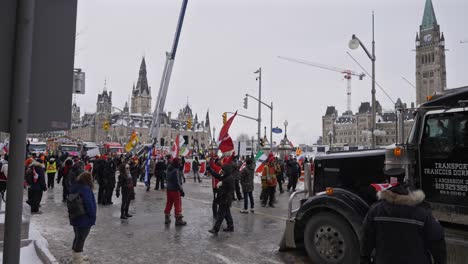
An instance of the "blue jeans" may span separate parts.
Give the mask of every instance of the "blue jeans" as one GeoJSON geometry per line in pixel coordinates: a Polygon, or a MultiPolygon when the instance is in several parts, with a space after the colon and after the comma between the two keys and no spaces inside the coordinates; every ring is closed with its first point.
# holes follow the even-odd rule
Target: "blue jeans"
{"type": "Polygon", "coordinates": [[[244,209],[247,210],[248,208],[248,202],[250,199],[250,208],[253,209],[254,207],[253,193],[251,192],[244,192],[244,209]]]}

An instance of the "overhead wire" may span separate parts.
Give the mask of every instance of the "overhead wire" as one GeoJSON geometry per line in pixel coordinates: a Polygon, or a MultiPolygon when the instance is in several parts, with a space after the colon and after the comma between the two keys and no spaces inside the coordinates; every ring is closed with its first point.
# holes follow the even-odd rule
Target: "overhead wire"
{"type": "MultiPolygon", "coordinates": [[[[348,52],[346,52],[352,59],[366,74],[372,78],[372,76],[352,55],[348,52]]],[[[395,106],[395,102],[383,88],[376,80],[375,83],[380,89],[395,106]]]]}

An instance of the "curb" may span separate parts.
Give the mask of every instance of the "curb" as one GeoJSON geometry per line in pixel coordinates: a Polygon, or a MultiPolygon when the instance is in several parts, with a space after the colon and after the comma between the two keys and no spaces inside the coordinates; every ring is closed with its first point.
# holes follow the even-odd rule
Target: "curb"
{"type": "Polygon", "coordinates": [[[33,241],[34,245],[37,255],[42,262],[42,263],[47,264],[59,264],[59,263],[56,259],[50,252],[48,249],[45,249],[43,248],[39,245],[37,240],[33,241]]]}

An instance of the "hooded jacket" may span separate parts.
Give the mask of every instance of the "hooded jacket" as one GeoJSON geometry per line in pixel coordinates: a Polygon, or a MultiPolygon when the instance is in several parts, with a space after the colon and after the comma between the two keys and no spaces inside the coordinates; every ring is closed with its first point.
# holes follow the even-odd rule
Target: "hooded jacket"
{"type": "Polygon", "coordinates": [[[384,190],[377,193],[379,201],[372,205],[364,221],[363,230],[363,236],[361,256],[364,264],[369,261],[372,250],[376,251],[375,257],[376,263],[383,264],[397,263],[402,264],[410,263],[427,264],[431,263],[431,254],[434,259],[436,264],[446,264],[446,249],[443,229],[433,216],[428,204],[424,203],[425,195],[422,190],[410,191],[402,187],[398,187],[393,190],[384,190]]]}
{"type": "Polygon", "coordinates": [[[90,187],[86,185],[78,183],[75,183],[70,189],[70,193],[78,193],[81,195],[86,214],[75,218],[70,220],[70,224],[75,227],[79,227],[81,228],[86,227],[90,227],[95,225],[96,219],[96,203],[94,194],[90,187]]]}
{"type": "Polygon", "coordinates": [[[45,169],[44,165],[36,161],[33,161],[30,165],[26,172],[25,179],[28,185],[31,189],[32,190],[38,190],[45,191],[47,190],[44,173],[45,173],[45,169]],[[37,173],[37,179],[35,182],[34,177],[34,172],[37,173]]]}

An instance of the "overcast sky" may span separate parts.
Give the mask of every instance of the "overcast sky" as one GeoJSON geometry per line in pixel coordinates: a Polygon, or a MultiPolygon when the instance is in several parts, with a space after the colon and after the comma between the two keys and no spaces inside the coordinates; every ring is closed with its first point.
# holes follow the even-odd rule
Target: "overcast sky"
{"type": "MultiPolygon", "coordinates": [[[[371,49],[371,12],[375,10],[376,52],[376,78],[395,102],[398,97],[408,104],[415,100],[415,90],[402,80],[402,75],[415,84],[415,37],[422,20],[425,0],[315,0],[189,0],[187,11],[167,97],[165,110],[176,113],[188,102],[199,118],[204,118],[209,108],[211,121],[218,131],[222,122],[222,112],[239,110],[241,114],[256,117],[258,106],[250,99],[248,110],[242,109],[245,92],[258,97],[258,84],[253,73],[260,66],[263,70],[262,100],[274,104],[274,126],[283,127],[284,120],[288,121],[288,137],[295,143],[314,143],[321,134],[321,119],[327,106],[335,105],[340,113],[346,110],[346,82],[341,74],[278,59],[278,55],[293,57],[341,68],[362,72],[361,68],[346,54],[347,50],[370,72],[371,62],[362,50],[349,50],[348,43],[353,32],[371,49]]],[[[113,105],[121,109],[130,96],[133,83],[137,81],[141,58],[145,55],[154,108],[160,83],[166,51],[170,51],[182,0],[81,0],[78,7],[77,38],[75,66],[86,71],[86,94],[75,96],[82,111],[95,112],[97,93],[102,91],[106,78],[108,91],[113,91],[113,105]]],[[[451,88],[468,85],[468,43],[461,45],[460,40],[468,40],[468,15],[468,0],[433,0],[437,20],[446,38],[447,87],[451,88]]],[[[355,113],[361,102],[370,101],[371,80],[367,75],[363,81],[352,79],[352,106],[355,113]]],[[[257,130],[256,122],[238,117],[230,130],[234,138],[242,132],[254,137],[257,130]]],[[[392,109],[393,103],[377,88],[376,96],[385,109],[392,109]]],[[[270,127],[270,110],[262,107],[262,136],[264,126],[270,127]]],[[[273,140],[278,141],[284,135],[275,135],[273,140]]]]}

